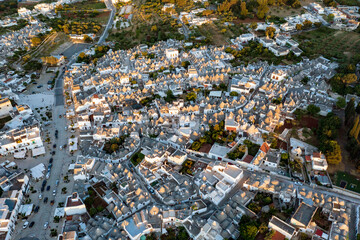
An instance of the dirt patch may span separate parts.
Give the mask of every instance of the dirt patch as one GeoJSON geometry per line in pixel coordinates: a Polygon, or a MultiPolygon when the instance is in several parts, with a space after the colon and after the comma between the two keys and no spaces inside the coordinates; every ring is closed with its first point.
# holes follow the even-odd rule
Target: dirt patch
{"type": "Polygon", "coordinates": [[[211,144],[206,143],[204,144],[203,144],[199,150],[199,152],[208,153],[209,153],[210,150],[212,146],[211,144]]]}
{"type": "Polygon", "coordinates": [[[253,19],[249,18],[248,18],[241,20],[243,19],[237,19],[232,22],[235,24],[242,24],[246,23],[244,24],[255,22],[264,22],[264,20],[259,19],[256,17],[252,18],[253,19]]]}
{"type": "MultiPolygon", "coordinates": [[[[289,6],[274,6],[270,7],[269,15],[271,16],[286,17],[288,16],[301,14],[301,13],[303,10],[303,6],[306,6],[313,2],[312,0],[301,0],[300,3],[302,7],[296,9],[289,6]]],[[[321,3],[318,4],[322,5],[321,3]]]]}
{"type": "Polygon", "coordinates": [[[282,126],[278,126],[275,130],[275,132],[281,134],[284,130],[285,128],[289,129],[296,128],[303,128],[305,127],[311,129],[317,129],[318,127],[318,119],[315,118],[311,116],[303,116],[300,121],[292,120],[286,120],[282,126]]]}
{"type": "Polygon", "coordinates": [[[210,39],[211,43],[218,46],[225,45],[228,43],[226,38],[223,33],[220,32],[221,30],[217,28],[214,24],[205,24],[201,26],[200,25],[199,29],[201,33],[205,36],[210,39]]]}

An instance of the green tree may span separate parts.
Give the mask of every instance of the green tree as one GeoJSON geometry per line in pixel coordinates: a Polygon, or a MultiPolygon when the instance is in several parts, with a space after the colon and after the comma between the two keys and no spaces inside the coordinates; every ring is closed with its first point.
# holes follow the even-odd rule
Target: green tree
{"type": "Polygon", "coordinates": [[[307,110],[309,114],[313,116],[320,112],[320,107],[318,107],[312,104],[310,104],[309,106],[308,104],[307,110]]]}
{"type": "Polygon", "coordinates": [[[360,130],[359,125],[359,117],[358,115],[355,119],[354,125],[353,126],[349,133],[349,135],[355,138],[356,140],[358,136],[357,130],[359,128],[360,130]],[[357,134],[355,137],[356,132],[357,134]]]}
{"type": "Polygon", "coordinates": [[[87,35],[84,35],[83,40],[84,38],[84,42],[89,43],[90,43],[92,42],[92,38],[87,35]]]}
{"type": "Polygon", "coordinates": [[[274,27],[267,27],[265,33],[268,38],[273,38],[276,30],[274,27]]]}
{"type": "Polygon", "coordinates": [[[334,14],[329,14],[327,17],[327,21],[329,22],[333,22],[334,20],[334,16],[335,18],[334,14]]]}
{"type": "Polygon", "coordinates": [[[357,77],[355,73],[348,73],[350,74],[345,74],[342,78],[342,82],[345,84],[351,84],[357,82],[357,77]]]}
{"type": "Polygon", "coordinates": [[[93,208],[90,208],[89,214],[91,215],[89,216],[94,216],[97,212],[96,208],[92,207],[93,208]]]}
{"type": "Polygon", "coordinates": [[[197,96],[198,95],[194,92],[189,92],[186,96],[186,100],[188,101],[192,101],[196,100],[197,96]]]}
{"type": "Polygon", "coordinates": [[[360,114],[360,101],[357,106],[355,111],[356,111],[357,114],[360,114]]]}
{"type": "Polygon", "coordinates": [[[267,0],[257,0],[258,4],[259,4],[257,13],[257,17],[260,19],[264,19],[264,18],[266,14],[269,10],[268,4],[267,0]]]}
{"type": "Polygon", "coordinates": [[[258,24],[256,22],[252,22],[250,25],[250,28],[254,30],[257,28],[258,24]]]}
{"type": "Polygon", "coordinates": [[[244,1],[242,1],[241,4],[241,11],[240,15],[245,18],[249,13],[249,12],[246,6],[246,2],[244,1]]]}
{"type": "Polygon", "coordinates": [[[301,82],[303,85],[307,85],[307,84],[309,81],[310,80],[309,77],[305,76],[301,81],[301,82]]]}
{"type": "Polygon", "coordinates": [[[326,157],[329,164],[335,164],[335,165],[340,163],[342,159],[341,153],[341,149],[340,146],[337,141],[333,140],[332,141],[328,141],[327,143],[329,146],[329,150],[325,152],[326,157]]]}
{"type": "Polygon", "coordinates": [[[306,19],[303,23],[303,27],[304,29],[308,29],[311,28],[313,23],[311,21],[307,20],[306,19]]]}
{"type": "Polygon", "coordinates": [[[230,91],[230,96],[238,96],[239,95],[238,92],[232,91],[231,93],[230,91]]]}
{"type": "Polygon", "coordinates": [[[188,61],[183,61],[181,64],[182,67],[187,68],[190,64],[190,62],[188,61]]]}
{"type": "Polygon", "coordinates": [[[337,107],[341,109],[345,108],[346,106],[346,102],[345,98],[341,97],[338,97],[336,104],[337,107]]]}
{"type": "Polygon", "coordinates": [[[353,97],[347,104],[345,110],[345,125],[348,126],[352,126],[354,117],[355,117],[355,100],[353,97]]]}
{"type": "Polygon", "coordinates": [[[40,45],[41,41],[42,42],[40,38],[38,37],[35,37],[31,38],[31,44],[32,46],[36,46],[40,45]]]}
{"type": "Polygon", "coordinates": [[[301,31],[303,27],[302,24],[296,24],[296,30],[300,31],[300,29],[301,31]]]}

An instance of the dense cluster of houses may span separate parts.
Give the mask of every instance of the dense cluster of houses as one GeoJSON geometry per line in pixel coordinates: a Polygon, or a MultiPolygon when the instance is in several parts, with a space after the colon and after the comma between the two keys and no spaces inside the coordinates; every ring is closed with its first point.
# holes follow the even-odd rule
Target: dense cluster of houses
{"type": "Polygon", "coordinates": [[[12,31],[4,34],[0,36],[0,56],[3,56],[4,58],[13,56],[15,51],[20,49],[24,50],[28,50],[32,47],[31,38],[36,37],[38,34],[47,32],[52,30],[40,21],[34,20],[35,21],[30,21],[28,25],[21,29],[17,31],[12,31]]]}
{"type": "MultiPolygon", "coordinates": [[[[236,227],[242,216],[255,214],[246,207],[258,192],[269,193],[284,207],[291,205],[297,208],[289,222],[273,217],[268,226],[289,240],[303,232],[312,236],[336,236],[338,240],[347,235],[346,228],[350,215],[345,215],[353,205],[342,200],[300,187],[301,183],[280,180],[269,175],[255,172],[272,172],[277,175],[284,171],[280,165],[282,150],[272,149],[268,143],[264,142],[263,135],[273,132],[276,126],[282,125],[287,118],[292,118],[294,111],[299,108],[306,109],[311,103],[321,108],[320,114],[325,115],[332,110],[335,100],[328,95],[326,80],[334,75],[337,64],[322,57],[311,60],[304,58],[298,65],[276,66],[263,62],[234,67],[229,62],[234,56],[225,52],[225,48],[210,46],[195,48],[187,52],[182,50],[185,45],[182,41],[169,40],[150,47],[142,45],[129,50],[110,51],[95,64],[74,63],[64,74],[68,127],[79,130],[73,145],[80,145],[82,155],[69,167],[77,181],[89,181],[99,197],[103,198],[107,210],[114,216],[114,220],[95,218],[88,221],[86,229],[79,229],[78,233],[99,238],[107,236],[135,239],[152,232],[162,232],[168,225],[184,226],[190,236],[195,239],[216,239],[237,238],[239,233],[236,227]],[[222,123],[226,131],[237,133],[232,142],[214,144],[195,151],[190,147],[215,125],[222,123]],[[249,142],[260,145],[258,151],[251,156],[247,147],[241,159],[230,160],[229,154],[249,142]],[[332,223],[330,230],[320,229],[312,219],[316,211],[321,211],[332,223]],[[106,145],[118,138],[124,139],[124,144],[116,151],[110,154],[105,151],[106,145]],[[195,167],[188,166],[197,155],[210,161],[195,167]],[[134,166],[126,161],[139,153],[144,157],[134,166]],[[195,92],[196,97],[190,100],[184,97],[195,88],[200,90],[195,92]],[[201,218],[196,214],[211,211],[210,218],[201,218]],[[309,76],[308,87],[304,86],[301,81],[305,76],[309,76]],[[341,201],[342,210],[333,209],[341,201]],[[106,223],[96,225],[100,220],[106,223]]],[[[290,157],[303,162],[314,179],[313,184],[319,183],[326,184],[327,161],[323,154],[299,140],[290,142],[290,157]]],[[[237,40],[242,43],[254,39],[253,34],[241,35],[237,40]]],[[[280,138],[286,139],[289,130],[285,129],[280,138]]],[[[80,198],[85,196],[79,192],[80,198]]]]}

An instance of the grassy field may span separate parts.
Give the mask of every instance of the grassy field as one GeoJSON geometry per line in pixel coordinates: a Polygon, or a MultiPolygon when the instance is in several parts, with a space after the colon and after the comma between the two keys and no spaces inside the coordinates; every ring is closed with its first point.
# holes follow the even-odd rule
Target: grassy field
{"type": "Polygon", "coordinates": [[[17,13],[18,6],[18,2],[15,0],[6,0],[8,1],[4,1],[0,2],[0,19],[2,19],[7,16],[17,13]]]}
{"type": "Polygon", "coordinates": [[[115,49],[128,49],[135,46],[139,44],[147,44],[151,46],[157,41],[166,40],[170,38],[177,39],[181,39],[184,37],[178,32],[178,28],[182,25],[177,24],[176,20],[169,15],[164,15],[161,9],[161,5],[153,2],[147,2],[143,3],[143,0],[137,0],[138,4],[134,2],[135,6],[132,11],[133,15],[130,27],[123,29],[113,30],[107,39],[110,41],[115,41],[115,49]]]}
{"type": "Polygon", "coordinates": [[[345,187],[346,189],[360,193],[360,180],[354,176],[347,173],[345,172],[339,171],[334,175],[333,180],[333,184],[340,187],[345,187]]]}
{"type": "Polygon", "coordinates": [[[40,52],[38,56],[40,57],[47,56],[51,55],[51,53],[64,43],[71,40],[69,38],[65,33],[61,32],[58,32],[54,40],[52,41],[47,42],[44,47],[40,52]]]}
{"type": "Polygon", "coordinates": [[[110,15],[110,11],[96,12],[84,12],[66,11],[68,12],[63,12],[61,13],[63,18],[68,20],[70,21],[89,22],[95,22],[101,25],[106,25],[107,22],[110,15]]]}
{"type": "Polygon", "coordinates": [[[91,10],[102,9],[106,9],[106,7],[105,3],[100,1],[94,0],[86,0],[88,1],[77,2],[70,5],[66,5],[65,8],[66,9],[71,8],[69,9],[80,10],[91,10]]]}
{"type": "Polygon", "coordinates": [[[360,33],[354,32],[350,32],[340,31],[323,27],[316,30],[302,33],[294,36],[295,40],[297,40],[300,44],[300,48],[304,50],[304,54],[309,57],[315,57],[319,55],[323,55],[324,57],[337,60],[341,63],[356,63],[360,50],[360,33]]]}
{"type": "MultiPolygon", "coordinates": [[[[289,6],[271,6],[268,15],[272,16],[285,17],[293,15],[301,14],[304,10],[302,7],[305,6],[309,5],[311,2],[315,2],[312,0],[300,0],[301,7],[296,9],[289,6]]],[[[318,1],[314,1],[317,2],[321,5],[322,5],[322,2],[318,1]]]]}
{"type": "Polygon", "coordinates": [[[213,22],[215,23],[206,24],[199,26],[198,29],[200,33],[201,34],[209,39],[210,39],[210,43],[214,45],[225,45],[229,43],[229,39],[238,37],[240,35],[247,32],[246,28],[245,27],[242,23],[236,23],[232,26],[226,26],[223,24],[219,22],[213,22]]]}

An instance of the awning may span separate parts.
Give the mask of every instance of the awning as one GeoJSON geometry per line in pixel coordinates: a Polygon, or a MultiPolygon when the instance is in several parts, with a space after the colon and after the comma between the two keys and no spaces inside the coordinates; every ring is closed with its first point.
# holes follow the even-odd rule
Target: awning
{"type": "Polygon", "coordinates": [[[45,154],[45,147],[42,147],[38,148],[32,149],[32,153],[33,157],[38,156],[44,154],[45,154]]]}
{"type": "Polygon", "coordinates": [[[24,214],[25,216],[29,216],[31,214],[34,204],[27,204],[25,205],[21,205],[19,211],[20,214],[24,214]]]}
{"type": "Polygon", "coordinates": [[[43,174],[45,171],[45,165],[42,163],[30,169],[31,173],[31,176],[35,179],[39,179],[43,177],[45,175],[43,174]]]}
{"type": "Polygon", "coordinates": [[[24,151],[16,152],[14,154],[14,158],[19,159],[24,159],[26,154],[26,150],[22,150],[24,151]]]}

